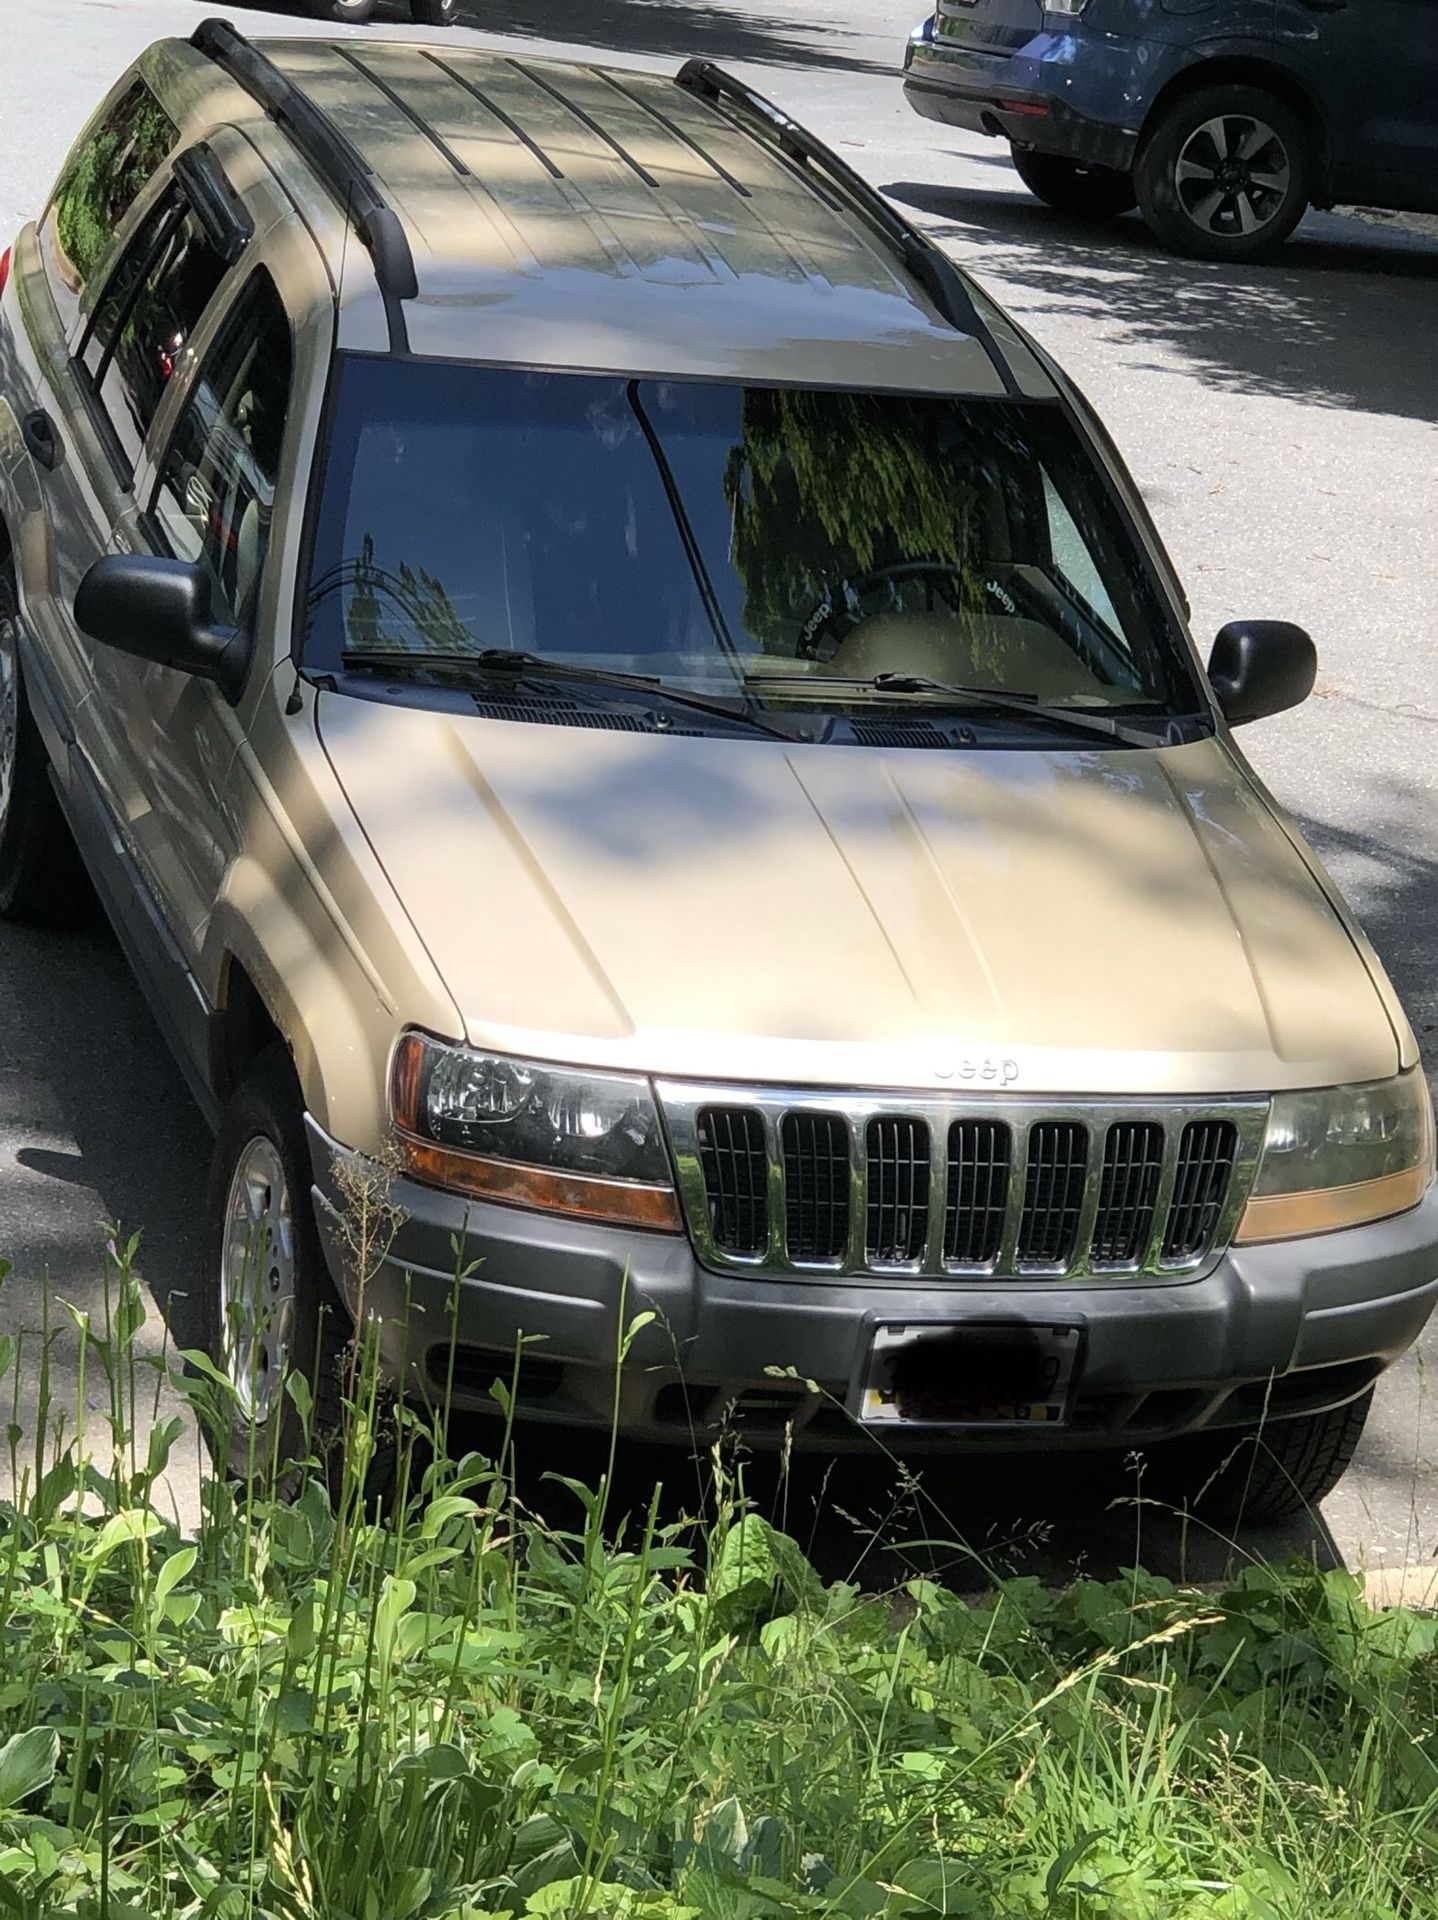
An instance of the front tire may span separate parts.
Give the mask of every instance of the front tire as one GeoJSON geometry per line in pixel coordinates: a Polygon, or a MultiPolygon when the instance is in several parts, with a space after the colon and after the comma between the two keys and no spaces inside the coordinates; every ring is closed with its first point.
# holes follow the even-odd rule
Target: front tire
{"type": "Polygon", "coordinates": [[[414,21],[418,24],[446,27],[455,23],[458,15],[458,0],[411,0],[411,11],[414,21]]]}
{"type": "Polygon", "coordinates": [[[1113,219],[1131,210],[1137,202],[1132,179],[1120,171],[1099,167],[1084,168],[1072,160],[1015,146],[1011,150],[1014,167],[1029,190],[1054,210],[1084,219],[1113,219]]]}
{"type": "Polygon", "coordinates": [[[1297,114],[1275,96],[1257,87],[1210,87],[1179,98],[1165,109],[1142,146],[1134,175],[1140,209],[1153,234],[1171,251],[1191,257],[1230,262],[1258,261],[1272,256],[1297,226],[1308,205],[1312,164],[1308,134],[1297,114]]]}
{"type": "Polygon", "coordinates": [[[1292,1418],[1272,1420],[1260,1427],[1199,1433],[1154,1451],[1143,1487],[1144,1493],[1186,1508],[1199,1518],[1226,1526],[1270,1524],[1316,1508],[1338,1483],[1351,1462],[1362,1435],[1373,1400],[1372,1388],[1362,1397],[1343,1406],[1292,1418]]]}
{"type": "Polygon", "coordinates": [[[262,1485],[273,1470],[282,1478],[290,1464],[324,1448],[342,1422],[342,1371],[350,1322],[325,1266],[311,1201],[312,1177],[299,1088],[289,1057],[277,1047],[258,1056],[225,1106],[212,1165],[208,1207],[209,1247],[205,1345],[211,1359],[229,1381],[231,1394],[222,1429],[211,1437],[219,1468],[238,1482],[262,1485]],[[287,1383],[298,1373],[314,1393],[313,1424],[308,1439],[287,1383]]]}
{"type": "Polygon", "coordinates": [[[0,919],[26,924],[67,925],[79,920],[91,897],[73,841],[50,780],[46,752],[28,704],[21,674],[18,593],[13,568],[0,563],[0,919]]]}

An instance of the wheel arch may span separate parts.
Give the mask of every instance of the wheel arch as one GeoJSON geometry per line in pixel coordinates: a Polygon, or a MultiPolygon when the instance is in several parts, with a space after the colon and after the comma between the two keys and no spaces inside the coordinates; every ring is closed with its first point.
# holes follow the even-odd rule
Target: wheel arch
{"type": "Polygon", "coordinates": [[[1259,55],[1236,53],[1206,57],[1172,77],[1150,103],[1136,150],[1141,153],[1168,110],[1182,97],[1224,83],[1260,87],[1273,94],[1299,116],[1310,136],[1313,162],[1313,200],[1325,205],[1331,172],[1329,132],[1321,102],[1292,71],[1259,55]]]}
{"type": "Polygon", "coordinates": [[[280,1047],[292,1061],[293,1055],[278,1023],[247,968],[233,952],[226,952],[221,961],[220,993],[211,1051],[211,1080],[221,1105],[229,1099],[255,1059],[273,1047],[280,1047]]]}
{"type": "Polygon", "coordinates": [[[363,1151],[372,1151],[387,1131],[386,1081],[394,1012],[373,998],[345,962],[344,950],[321,939],[274,877],[252,853],[233,861],[211,911],[200,958],[199,979],[212,1009],[209,1080],[222,1105],[256,1054],[280,1045],[290,1060],[306,1112],[331,1136],[363,1151]]]}

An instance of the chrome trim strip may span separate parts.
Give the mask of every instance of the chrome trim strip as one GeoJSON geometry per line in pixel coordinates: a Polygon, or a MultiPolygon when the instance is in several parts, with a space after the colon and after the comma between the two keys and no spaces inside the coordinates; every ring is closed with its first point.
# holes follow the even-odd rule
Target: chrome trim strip
{"type": "Polygon", "coordinates": [[[654,1083],[673,1153],[681,1203],[700,1263],[715,1271],[773,1274],[821,1280],[849,1277],[909,1286],[918,1278],[953,1281],[1002,1279],[1019,1285],[1077,1281],[1096,1285],[1129,1284],[1137,1277],[1173,1281],[1195,1277],[1212,1266],[1230,1242],[1256,1175],[1270,1104],[1266,1097],[1163,1099],[938,1096],[825,1089],[789,1089],[660,1079],[654,1083]],[[846,1253],[838,1261],[792,1260],[787,1251],[787,1191],[782,1148],[782,1118],[789,1112],[837,1116],[848,1123],[851,1215],[846,1253]],[[767,1152],[767,1247],[755,1255],[732,1254],[715,1245],[699,1148],[698,1114],[705,1107],[747,1108],[760,1114],[767,1152]],[[923,1257],[901,1264],[873,1263],[867,1253],[868,1179],[866,1129],[874,1117],[922,1120],[929,1128],[929,1216],[923,1257]],[[1008,1127],[1012,1159],[999,1257],[987,1266],[962,1265],[944,1260],[949,1128],[955,1120],[989,1120],[1008,1127]],[[1027,1180],[1029,1129],[1039,1121],[1076,1122],[1089,1133],[1085,1185],[1073,1256],[1063,1267],[1020,1265],[1017,1254],[1027,1180]],[[1121,1267],[1093,1264],[1092,1251],[1108,1129],[1113,1123],[1151,1121],[1164,1129],[1164,1149],[1151,1232],[1140,1260],[1121,1267]],[[1238,1153],[1211,1244],[1187,1262],[1164,1265],[1162,1253],[1183,1131],[1192,1121],[1227,1120],[1237,1128],[1238,1153]]]}

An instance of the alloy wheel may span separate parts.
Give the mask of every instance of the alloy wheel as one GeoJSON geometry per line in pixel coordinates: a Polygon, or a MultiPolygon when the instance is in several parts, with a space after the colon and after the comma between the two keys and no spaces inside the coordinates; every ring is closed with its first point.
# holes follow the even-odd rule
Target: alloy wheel
{"type": "Polygon", "coordinates": [[[291,1197],[279,1150],[267,1136],[251,1138],[238,1157],[229,1187],[221,1258],[220,1299],[226,1368],[244,1416],[258,1426],[269,1420],[282,1393],[294,1327],[296,1264],[291,1197]]]}
{"type": "Polygon", "coordinates": [[[1270,224],[1284,208],[1292,183],[1292,161],[1278,132],[1260,118],[1246,114],[1225,114],[1205,121],[1193,131],[1181,149],[1174,169],[1174,184],[1180,206],[1189,220],[1203,231],[1222,238],[1254,235],[1270,224]]]}

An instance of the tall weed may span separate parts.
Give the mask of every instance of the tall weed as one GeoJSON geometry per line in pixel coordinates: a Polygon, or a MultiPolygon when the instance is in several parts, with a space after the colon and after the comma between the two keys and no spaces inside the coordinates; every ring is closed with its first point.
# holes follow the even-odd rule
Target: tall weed
{"type": "MultiPolygon", "coordinates": [[[[972,1920],[1418,1920],[1438,1910],[1438,1655],[1430,1619],[1368,1609],[1348,1574],[1256,1567],[1215,1597],[1139,1572],[1054,1593],[1025,1578],[1001,1582],[977,1604],[921,1577],[886,1595],[820,1579],[797,1544],[745,1501],[743,1479],[716,1456],[702,1522],[666,1519],[658,1497],[621,1529],[610,1476],[566,1482],[572,1525],[527,1510],[511,1467],[524,1433],[499,1426],[491,1453],[453,1457],[414,1410],[388,1404],[365,1346],[346,1375],[346,1445],[339,1474],[316,1461],[296,1479],[278,1459],[244,1496],[207,1474],[201,1523],[186,1534],[156,1496],[185,1424],[157,1414],[160,1373],[135,1350],[143,1303],[129,1241],[111,1241],[104,1325],[80,1324],[85,1387],[68,1418],[47,1406],[31,1446],[11,1427],[12,1499],[0,1509],[0,1913],[36,1920],[488,1920],[488,1916],[623,1916],[625,1920],[767,1920],[784,1916],[972,1916],[972,1920]],[[384,1446],[395,1458],[389,1511],[375,1513],[371,1467],[384,1446]],[[98,1431],[80,1419],[91,1396],[102,1407],[98,1431]]],[[[194,1355],[182,1387],[199,1424],[225,1429],[228,1386],[194,1355]]],[[[48,1361],[0,1337],[0,1377],[48,1361]]]]}

